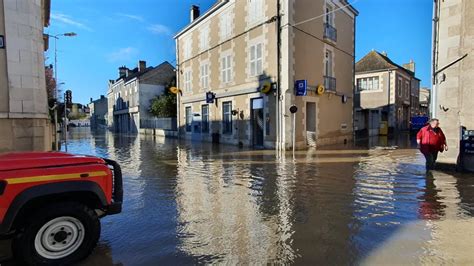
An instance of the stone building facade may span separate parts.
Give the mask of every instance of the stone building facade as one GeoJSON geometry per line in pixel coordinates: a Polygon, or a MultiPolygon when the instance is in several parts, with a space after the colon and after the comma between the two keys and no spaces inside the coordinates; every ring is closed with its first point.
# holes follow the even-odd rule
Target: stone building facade
{"type": "Polygon", "coordinates": [[[147,67],[145,61],[139,61],[138,66],[132,70],[124,66],[119,68],[119,78],[109,81],[109,87],[107,97],[108,101],[107,120],[107,124],[108,128],[116,132],[134,133],[138,132],[142,121],[153,118],[149,112],[150,102],[154,97],[160,95],[164,92],[165,86],[169,85],[175,78],[175,69],[170,63],[165,62],[155,67],[147,67]]]}
{"type": "Polygon", "coordinates": [[[0,152],[8,151],[33,150],[48,150],[52,149],[51,136],[51,124],[49,119],[46,87],[44,62],[45,40],[43,36],[43,28],[49,26],[50,0],[27,1],[19,0],[0,0],[0,136],[0,152]]]}
{"type": "MultiPolygon", "coordinates": [[[[472,130],[474,129],[474,110],[473,106],[474,92],[474,56],[473,52],[474,46],[474,1],[468,0],[448,0],[442,1],[434,0],[433,33],[433,84],[431,101],[431,115],[440,119],[441,125],[447,138],[449,150],[440,155],[439,160],[450,163],[455,164],[460,153],[460,131],[461,127],[472,130]]],[[[474,158],[470,163],[474,166],[474,158]]]]}
{"type": "Polygon", "coordinates": [[[402,66],[398,65],[388,58],[387,54],[371,51],[356,63],[355,87],[354,120],[356,133],[361,136],[371,136],[378,135],[382,120],[387,123],[390,132],[404,130],[408,130],[411,117],[419,114],[420,105],[419,107],[420,80],[415,77],[415,63],[411,62],[402,66]]]}
{"type": "Polygon", "coordinates": [[[101,95],[99,99],[95,100],[91,99],[90,103],[88,105],[90,112],[90,123],[91,129],[94,129],[105,128],[107,124],[107,120],[108,104],[107,98],[103,95],[101,95]]]}
{"type": "Polygon", "coordinates": [[[178,86],[182,93],[178,100],[178,127],[183,138],[201,141],[212,141],[252,147],[288,149],[292,147],[292,137],[294,129],[297,148],[344,142],[352,139],[352,120],[355,19],[358,13],[347,1],[313,0],[309,1],[269,0],[219,0],[201,16],[195,6],[191,11],[191,23],[175,36],[176,42],[178,73],[178,86]],[[308,88],[306,95],[295,96],[295,82],[299,80],[305,80],[308,88]],[[295,128],[289,108],[293,105],[297,107],[295,128]],[[317,94],[316,89],[321,84],[327,89],[323,94],[317,94]],[[206,101],[206,95],[210,97],[211,101],[206,101]]]}

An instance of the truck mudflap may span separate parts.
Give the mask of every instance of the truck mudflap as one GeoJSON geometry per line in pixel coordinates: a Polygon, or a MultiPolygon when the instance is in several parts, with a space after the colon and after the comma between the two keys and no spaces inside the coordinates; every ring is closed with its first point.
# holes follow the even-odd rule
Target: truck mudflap
{"type": "Polygon", "coordinates": [[[112,169],[113,173],[113,183],[112,200],[111,204],[107,207],[106,211],[107,215],[120,213],[122,209],[123,195],[123,184],[122,173],[121,168],[119,164],[113,160],[103,158],[107,165],[112,169]]]}

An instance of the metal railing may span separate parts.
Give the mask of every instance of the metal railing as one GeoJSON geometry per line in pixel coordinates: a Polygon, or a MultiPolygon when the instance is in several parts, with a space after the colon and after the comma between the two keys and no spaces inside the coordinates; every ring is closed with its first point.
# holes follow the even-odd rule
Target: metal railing
{"type": "Polygon", "coordinates": [[[175,117],[172,117],[168,118],[161,118],[145,119],[141,119],[140,122],[140,128],[151,129],[159,129],[176,131],[177,129],[177,121],[175,117]]]}
{"type": "Polygon", "coordinates": [[[324,85],[326,90],[331,91],[336,91],[336,78],[328,76],[324,76],[324,85]]]}
{"type": "Polygon", "coordinates": [[[335,42],[337,41],[337,31],[335,27],[327,23],[324,23],[324,38],[326,38],[335,42]]]}

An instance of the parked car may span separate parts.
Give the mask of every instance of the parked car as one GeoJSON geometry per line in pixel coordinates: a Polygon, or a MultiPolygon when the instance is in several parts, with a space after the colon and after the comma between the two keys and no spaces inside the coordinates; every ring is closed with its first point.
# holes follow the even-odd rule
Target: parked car
{"type": "Polygon", "coordinates": [[[83,156],[57,152],[31,152],[27,153],[13,153],[0,155],[0,237],[5,238],[12,238],[12,247],[14,259],[23,264],[34,265],[68,265],[83,259],[90,254],[96,245],[100,236],[101,227],[99,218],[121,212],[123,196],[122,183],[122,176],[120,167],[115,161],[89,156],[83,156]]]}

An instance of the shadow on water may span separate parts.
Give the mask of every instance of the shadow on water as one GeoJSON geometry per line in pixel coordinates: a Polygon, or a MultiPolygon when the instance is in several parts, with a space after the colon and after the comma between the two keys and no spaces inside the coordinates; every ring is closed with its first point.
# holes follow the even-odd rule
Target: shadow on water
{"type": "MultiPolygon", "coordinates": [[[[415,221],[454,219],[468,219],[473,216],[474,198],[474,179],[470,176],[454,176],[435,172],[427,176],[424,171],[423,157],[412,146],[410,138],[370,141],[366,143],[296,152],[295,159],[290,153],[280,157],[273,151],[263,150],[255,151],[229,146],[215,146],[205,143],[194,143],[136,135],[114,135],[108,132],[90,133],[86,131],[76,131],[71,134],[69,151],[107,157],[117,160],[123,167],[125,198],[123,214],[103,218],[102,235],[98,248],[82,265],[139,265],[207,263],[246,264],[286,263],[305,264],[315,263],[356,264],[377,251],[405,226],[415,221]],[[387,149],[386,146],[398,146],[400,149],[387,149]]],[[[417,238],[418,231],[409,238],[417,238]]]]}

